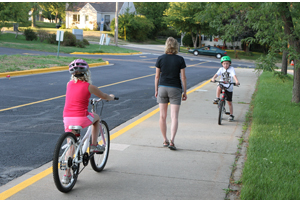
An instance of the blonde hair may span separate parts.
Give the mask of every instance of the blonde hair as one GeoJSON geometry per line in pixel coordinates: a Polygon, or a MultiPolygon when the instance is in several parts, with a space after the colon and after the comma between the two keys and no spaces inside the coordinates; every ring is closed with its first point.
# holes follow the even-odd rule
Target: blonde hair
{"type": "Polygon", "coordinates": [[[165,45],[165,51],[166,55],[168,53],[177,54],[178,52],[179,45],[178,44],[177,40],[172,37],[168,37],[170,38],[167,38],[165,45]]]}
{"type": "Polygon", "coordinates": [[[73,80],[76,84],[78,80],[84,81],[89,83],[92,84],[91,75],[91,73],[89,69],[88,71],[83,74],[85,75],[81,77],[77,77],[73,76],[76,74],[72,74],[71,79],[72,82],[73,80]]]}

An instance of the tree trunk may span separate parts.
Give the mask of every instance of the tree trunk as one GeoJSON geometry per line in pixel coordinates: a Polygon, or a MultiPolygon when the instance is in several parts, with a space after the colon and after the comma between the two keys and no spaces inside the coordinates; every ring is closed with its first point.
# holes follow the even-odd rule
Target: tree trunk
{"type": "Polygon", "coordinates": [[[245,47],[245,53],[248,57],[250,55],[249,44],[249,42],[246,42],[245,47]]]}
{"type": "Polygon", "coordinates": [[[32,22],[31,27],[35,27],[35,20],[36,22],[35,17],[35,13],[36,9],[34,8],[31,9],[32,12],[32,16],[31,14],[32,18],[32,22]]]}
{"type": "Polygon", "coordinates": [[[285,75],[287,74],[287,67],[288,63],[287,58],[288,51],[286,50],[284,50],[282,56],[282,64],[281,73],[285,75]]]}
{"type": "Polygon", "coordinates": [[[195,42],[197,39],[197,34],[195,38],[192,31],[191,30],[191,35],[194,48],[196,48],[196,42],[195,42]]]}
{"type": "Polygon", "coordinates": [[[56,11],[55,20],[56,25],[57,24],[58,14],[56,11]]]}
{"type": "MultiPolygon", "coordinates": [[[[294,48],[297,53],[300,54],[300,43],[299,38],[296,38],[293,36],[294,28],[293,22],[289,8],[289,3],[285,2],[284,3],[280,3],[281,16],[283,20],[284,24],[284,33],[287,35],[289,35],[289,43],[291,48],[294,48]]],[[[300,61],[296,59],[294,61],[294,75],[293,90],[292,99],[291,101],[295,103],[299,103],[300,101],[300,68],[296,65],[300,65],[300,61]]]]}
{"type": "Polygon", "coordinates": [[[197,47],[201,48],[201,42],[202,42],[201,38],[201,34],[200,33],[202,32],[199,32],[199,46],[197,47]]]}

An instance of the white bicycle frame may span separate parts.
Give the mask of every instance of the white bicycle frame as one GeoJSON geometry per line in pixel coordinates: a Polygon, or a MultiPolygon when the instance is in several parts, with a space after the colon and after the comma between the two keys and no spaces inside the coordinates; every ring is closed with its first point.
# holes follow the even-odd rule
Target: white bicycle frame
{"type": "MultiPolygon", "coordinates": [[[[77,143],[74,144],[76,149],[75,154],[75,158],[72,160],[77,164],[83,162],[83,157],[79,158],[78,159],[78,154],[80,150],[80,155],[82,155],[86,152],[88,147],[90,143],[91,135],[91,129],[92,123],[88,128],[83,138],[81,139],[79,138],[80,143],[79,144],[77,143]]],[[[60,158],[59,162],[62,162],[62,158],[65,158],[66,153],[67,153],[70,148],[71,144],[68,143],[72,141],[70,141],[61,148],[63,149],[67,148],[64,152],[63,154],[60,158]]],[[[100,125],[100,131],[103,143],[103,144],[106,148],[106,143],[104,135],[103,130],[101,123],[99,123],[100,125]]],[[[82,128],[81,126],[71,125],[70,124],[69,129],[74,130],[81,130],[82,128]]],[[[69,169],[68,165],[65,163],[66,169],[69,169]]],[[[92,111],[94,114],[94,107],[93,105],[92,111]]],[[[101,99],[100,98],[97,102],[101,101],[101,99]]],[[[64,159],[66,163],[67,162],[69,161],[64,159]]]]}

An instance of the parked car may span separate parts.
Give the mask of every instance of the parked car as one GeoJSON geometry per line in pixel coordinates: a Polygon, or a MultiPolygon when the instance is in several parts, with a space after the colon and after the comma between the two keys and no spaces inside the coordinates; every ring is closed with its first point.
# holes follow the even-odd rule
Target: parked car
{"type": "Polygon", "coordinates": [[[205,55],[214,56],[219,59],[223,56],[226,56],[227,54],[227,52],[216,47],[210,46],[204,46],[204,47],[193,49],[188,50],[189,53],[193,53],[196,56],[201,55],[205,55]]]}

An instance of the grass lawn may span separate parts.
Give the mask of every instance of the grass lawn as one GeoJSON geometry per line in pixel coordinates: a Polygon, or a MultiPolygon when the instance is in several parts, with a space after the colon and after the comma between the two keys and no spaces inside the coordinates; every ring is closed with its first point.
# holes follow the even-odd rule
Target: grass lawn
{"type": "MultiPolygon", "coordinates": [[[[58,45],[50,44],[49,45],[46,41],[42,42],[38,41],[40,40],[26,41],[26,40],[24,35],[19,35],[17,39],[15,38],[15,34],[9,33],[4,33],[0,35],[0,45],[1,47],[5,47],[21,49],[25,49],[41,51],[52,52],[57,52],[58,48],[58,45]]],[[[81,52],[94,53],[129,53],[138,52],[136,51],[132,50],[114,46],[108,45],[101,45],[100,51],[99,49],[99,45],[97,44],[91,44],[83,48],[64,46],[60,45],[60,52],[63,53],[81,52]]]]}
{"type": "Polygon", "coordinates": [[[246,160],[242,177],[242,183],[241,198],[246,200],[251,199],[275,200],[284,199],[300,199],[300,193],[299,186],[300,184],[300,164],[299,160],[300,156],[300,139],[299,135],[300,127],[300,119],[299,104],[291,103],[293,80],[288,80],[284,82],[274,77],[272,73],[265,72],[259,77],[257,89],[251,104],[252,109],[252,121],[246,160]]]}
{"type": "MultiPolygon", "coordinates": [[[[47,68],[55,66],[68,66],[72,60],[74,60],[78,58],[79,57],[69,57],[59,56],[58,60],[56,56],[45,56],[15,55],[0,55],[0,73],[14,71],[19,71],[31,69],[43,68],[47,68]]],[[[94,63],[98,63],[105,62],[100,58],[95,59],[89,58],[84,58],[89,64],[94,63]]]]}

